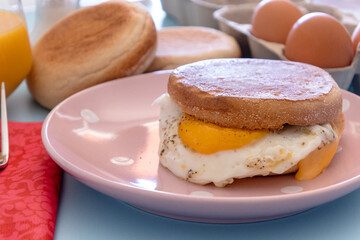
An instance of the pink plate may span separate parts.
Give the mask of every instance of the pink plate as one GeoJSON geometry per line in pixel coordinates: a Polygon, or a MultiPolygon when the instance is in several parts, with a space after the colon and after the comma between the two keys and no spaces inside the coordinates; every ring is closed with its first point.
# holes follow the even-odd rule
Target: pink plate
{"type": "Polygon", "coordinates": [[[270,177],[260,177],[238,180],[233,184],[224,188],[217,188],[212,185],[200,186],[180,180],[158,164],[158,118],[159,110],[157,106],[152,106],[152,101],[165,92],[169,72],[156,72],[112,81],[89,88],[70,97],[53,109],[43,124],[42,136],[45,147],[54,160],[66,171],[85,184],[101,192],[150,212],[165,216],[193,221],[208,222],[248,222],[272,219],[297,213],[341,197],[360,187],[360,164],[358,164],[360,153],[360,113],[357,108],[360,104],[360,97],[343,90],[344,103],[343,108],[346,118],[346,126],[337,152],[328,169],[313,181],[295,181],[293,175],[270,177]]]}

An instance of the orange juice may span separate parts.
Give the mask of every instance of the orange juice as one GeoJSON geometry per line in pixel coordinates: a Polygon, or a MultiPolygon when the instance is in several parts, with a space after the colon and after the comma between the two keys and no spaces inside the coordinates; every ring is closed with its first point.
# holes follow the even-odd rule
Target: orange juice
{"type": "Polygon", "coordinates": [[[9,96],[26,77],[30,70],[32,63],[31,49],[27,32],[26,24],[23,18],[15,13],[0,10],[0,83],[5,82],[7,96],[9,96]]]}

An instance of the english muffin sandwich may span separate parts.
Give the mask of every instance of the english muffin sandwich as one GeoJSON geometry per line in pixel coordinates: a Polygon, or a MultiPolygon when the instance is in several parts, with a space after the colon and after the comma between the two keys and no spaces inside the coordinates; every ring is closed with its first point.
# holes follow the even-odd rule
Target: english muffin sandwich
{"type": "Polygon", "coordinates": [[[160,120],[160,163],[177,176],[185,180],[199,184],[213,183],[220,188],[231,183],[236,179],[257,176],[279,175],[296,172],[295,179],[300,180],[307,180],[315,178],[328,166],[336,151],[344,126],[341,91],[334,80],[326,71],[311,65],[296,62],[256,59],[215,59],[201,61],[179,67],[170,75],[168,83],[168,92],[155,101],[161,105],[160,120]]]}

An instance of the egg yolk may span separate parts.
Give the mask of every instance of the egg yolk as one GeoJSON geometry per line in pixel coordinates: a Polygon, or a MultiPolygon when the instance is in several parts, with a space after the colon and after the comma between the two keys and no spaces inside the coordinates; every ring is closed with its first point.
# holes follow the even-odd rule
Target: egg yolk
{"type": "Polygon", "coordinates": [[[248,130],[231,128],[227,128],[221,127],[211,123],[207,123],[203,121],[197,119],[187,114],[183,114],[180,120],[178,130],[179,136],[182,140],[185,145],[193,149],[199,153],[204,154],[212,154],[224,150],[230,150],[239,148],[248,144],[255,140],[259,139],[263,137],[271,131],[267,130],[248,130]]]}

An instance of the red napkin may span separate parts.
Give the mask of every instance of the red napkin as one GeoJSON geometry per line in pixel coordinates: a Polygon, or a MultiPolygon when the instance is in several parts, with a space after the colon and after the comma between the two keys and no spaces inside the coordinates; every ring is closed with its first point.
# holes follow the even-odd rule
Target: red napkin
{"type": "Polygon", "coordinates": [[[53,239],[54,235],[55,226],[61,177],[61,170],[49,156],[43,145],[41,137],[41,122],[31,123],[9,122],[9,143],[10,149],[9,162],[7,167],[0,171],[0,239],[14,239],[18,240],[23,239],[53,239]]]}

